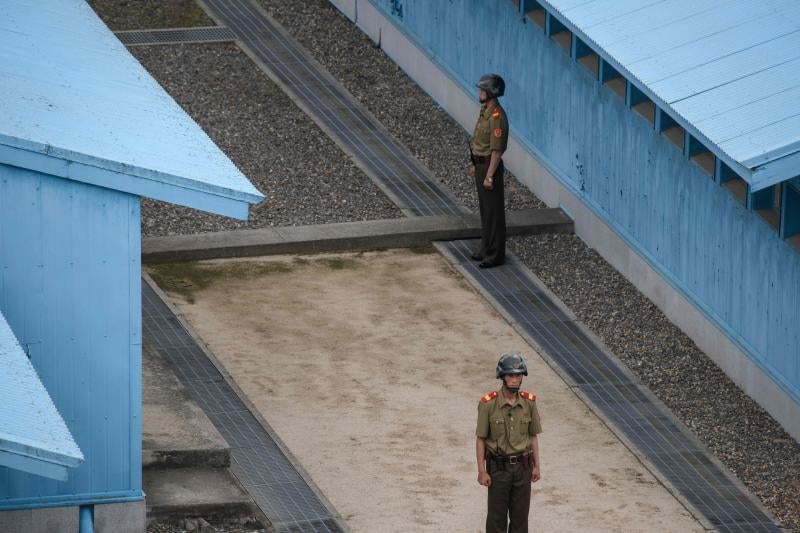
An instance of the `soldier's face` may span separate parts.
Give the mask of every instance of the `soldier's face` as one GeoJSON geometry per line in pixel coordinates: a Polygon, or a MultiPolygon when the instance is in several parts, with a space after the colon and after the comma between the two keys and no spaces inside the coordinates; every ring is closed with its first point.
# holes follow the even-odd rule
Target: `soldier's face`
{"type": "Polygon", "coordinates": [[[479,99],[480,103],[485,103],[488,99],[488,95],[486,91],[480,88],[479,93],[479,99]]]}
{"type": "Polygon", "coordinates": [[[521,385],[523,378],[523,374],[510,374],[503,377],[504,383],[507,389],[512,390],[518,389],[521,385]]]}

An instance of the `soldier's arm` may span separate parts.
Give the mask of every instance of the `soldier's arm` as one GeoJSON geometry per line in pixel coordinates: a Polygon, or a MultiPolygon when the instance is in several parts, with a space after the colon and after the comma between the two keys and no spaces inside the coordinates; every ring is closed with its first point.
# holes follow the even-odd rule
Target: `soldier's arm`
{"type": "Polygon", "coordinates": [[[531,481],[534,482],[538,481],[541,477],[540,464],[539,448],[538,435],[534,435],[530,437],[530,442],[533,458],[533,462],[532,477],[531,481]]]}
{"type": "Polygon", "coordinates": [[[478,483],[487,487],[491,485],[491,477],[486,470],[486,465],[485,454],[486,450],[485,439],[480,437],[476,437],[476,457],[478,468],[478,483]]]}
{"type": "Polygon", "coordinates": [[[490,144],[491,146],[491,153],[489,166],[487,170],[487,177],[486,181],[491,185],[491,179],[500,163],[503,154],[507,145],[508,129],[507,120],[499,114],[499,110],[490,118],[491,138],[490,144]]]}

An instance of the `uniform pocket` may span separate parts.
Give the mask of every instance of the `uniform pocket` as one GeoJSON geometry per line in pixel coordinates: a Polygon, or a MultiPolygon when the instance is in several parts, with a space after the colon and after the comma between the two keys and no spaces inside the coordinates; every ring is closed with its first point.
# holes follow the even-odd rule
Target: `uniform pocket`
{"type": "Polygon", "coordinates": [[[489,418],[490,430],[490,435],[493,440],[497,441],[501,438],[504,438],[506,434],[505,419],[501,418],[489,418]]]}

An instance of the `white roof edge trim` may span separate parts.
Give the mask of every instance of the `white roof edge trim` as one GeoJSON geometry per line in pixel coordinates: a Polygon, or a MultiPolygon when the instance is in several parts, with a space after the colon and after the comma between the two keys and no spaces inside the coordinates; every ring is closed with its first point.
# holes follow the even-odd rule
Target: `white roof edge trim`
{"type": "Polygon", "coordinates": [[[755,169],[750,184],[751,192],[756,192],[781,182],[791,180],[800,176],[800,152],[796,152],[778,159],[770,161],[769,163],[755,169]]]}
{"type": "MultiPolygon", "coordinates": [[[[263,201],[265,197],[254,186],[251,192],[231,189],[200,182],[187,178],[139,167],[134,167],[119,162],[103,159],[45,144],[21,139],[0,133],[0,144],[15,149],[21,150],[54,159],[63,160],[65,164],[78,163],[99,169],[127,175],[135,178],[156,181],[168,186],[174,186],[228,199],[242,201],[253,204],[263,201]]],[[[81,181],[78,177],[70,176],[72,180],[81,181]]],[[[108,184],[107,188],[114,189],[113,184],[108,184]]],[[[12,164],[12,163],[0,160],[2,163],[12,164]]]]}

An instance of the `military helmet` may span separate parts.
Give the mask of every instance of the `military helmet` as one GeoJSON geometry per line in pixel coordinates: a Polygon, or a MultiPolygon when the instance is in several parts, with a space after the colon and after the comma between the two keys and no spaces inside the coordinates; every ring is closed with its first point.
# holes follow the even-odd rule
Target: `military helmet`
{"type": "Polygon", "coordinates": [[[513,353],[502,354],[497,364],[496,373],[496,378],[501,379],[503,376],[511,374],[522,374],[526,376],[529,374],[524,360],[521,355],[513,353]]]}
{"type": "Polygon", "coordinates": [[[491,97],[499,97],[504,95],[505,85],[503,78],[496,74],[483,74],[478,81],[476,85],[479,89],[485,90],[491,97]]]}

